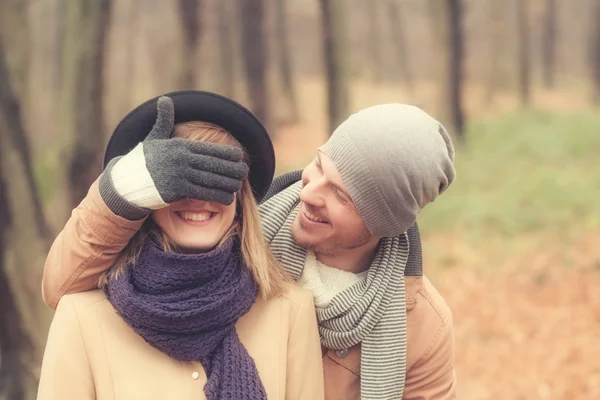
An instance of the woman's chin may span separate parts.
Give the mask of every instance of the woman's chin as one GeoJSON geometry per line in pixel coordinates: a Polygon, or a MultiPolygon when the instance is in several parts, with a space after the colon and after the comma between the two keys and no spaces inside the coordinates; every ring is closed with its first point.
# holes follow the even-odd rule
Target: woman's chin
{"type": "Polygon", "coordinates": [[[208,252],[212,250],[217,246],[218,242],[209,242],[205,241],[199,242],[188,241],[184,241],[180,243],[177,243],[178,248],[184,253],[189,254],[197,254],[204,253],[208,252]]]}

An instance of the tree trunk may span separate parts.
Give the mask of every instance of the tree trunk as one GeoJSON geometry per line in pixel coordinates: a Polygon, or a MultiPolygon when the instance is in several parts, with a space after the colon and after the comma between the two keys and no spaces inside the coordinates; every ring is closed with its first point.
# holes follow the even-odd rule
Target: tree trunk
{"type": "MultiPolygon", "coordinates": [[[[0,34],[0,172],[1,206],[0,238],[2,249],[0,266],[2,273],[0,281],[7,285],[0,289],[3,300],[0,310],[2,323],[11,323],[12,330],[1,329],[2,346],[6,346],[8,341],[22,351],[27,350],[26,345],[31,342],[31,354],[20,354],[20,360],[27,363],[26,369],[17,372],[16,379],[24,376],[37,378],[51,315],[50,311],[42,302],[39,294],[43,262],[48,250],[48,231],[34,179],[28,143],[21,114],[20,102],[12,86],[4,56],[3,42],[0,34]],[[12,313],[15,309],[20,317],[22,323],[17,323],[17,317],[12,313]],[[5,306],[5,302],[14,302],[14,307],[5,306]],[[9,229],[4,222],[10,222],[9,229]]],[[[9,363],[11,355],[1,352],[2,364],[9,363]]]]}
{"type": "MultiPolygon", "coordinates": [[[[121,21],[128,21],[124,24],[117,20],[112,20],[113,26],[124,25],[123,30],[119,39],[122,43],[122,47],[120,51],[124,53],[122,64],[120,65],[121,73],[119,79],[109,83],[119,87],[113,89],[118,101],[107,111],[106,117],[110,119],[112,116],[108,115],[108,112],[115,113],[119,115],[126,115],[135,105],[135,94],[136,54],[136,39],[140,18],[140,7],[139,0],[130,0],[126,2],[126,7],[120,16],[115,5],[113,15],[120,17],[121,21]]],[[[111,35],[107,34],[107,38],[111,35]]]]}
{"type": "Polygon", "coordinates": [[[42,207],[39,197],[34,175],[31,156],[24,127],[22,123],[21,106],[13,87],[5,57],[5,53],[1,34],[0,37],[0,112],[3,117],[4,133],[11,146],[16,152],[21,159],[20,162],[25,169],[23,179],[28,191],[32,194],[32,207],[28,210],[33,216],[33,225],[41,234],[45,236],[49,234],[49,229],[45,221],[42,207]]]}
{"type": "Polygon", "coordinates": [[[502,61],[505,55],[505,40],[506,34],[505,30],[506,20],[506,3],[502,0],[490,0],[487,14],[488,44],[488,52],[487,56],[489,65],[486,88],[485,99],[485,103],[489,106],[492,104],[496,93],[502,84],[503,80],[506,78],[504,69],[502,67],[502,61]]]}
{"type": "Polygon", "coordinates": [[[269,126],[269,100],[266,74],[268,63],[268,57],[266,36],[264,32],[265,26],[265,13],[263,0],[238,0],[238,5],[241,30],[240,29],[244,69],[246,73],[246,78],[248,89],[248,95],[250,102],[252,111],[265,125],[269,126]]]}
{"type": "MultiPolygon", "coordinates": [[[[31,349],[28,336],[22,327],[17,305],[4,268],[4,253],[5,249],[4,242],[6,236],[8,236],[7,221],[0,216],[1,229],[0,236],[0,303],[1,307],[0,312],[0,399],[22,400],[26,399],[27,386],[32,386],[27,377],[27,371],[32,363],[31,357],[31,349]]],[[[0,181],[0,207],[4,208],[8,206],[7,200],[4,196],[5,186],[0,181]]]]}
{"type": "Polygon", "coordinates": [[[73,208],[84,198],[89,188],[101,171],[101,157],[104,151],[104,118],[103,99],[104,81],[103,77],[107,29],[110,17],[111,0],[101,0],[86,2],[78,0],[67,0],[66,11],[65,42],[63,64],[62,108],[63,112],[62,131],[73,143],[68,175],[71,203],[73,208]]]}
{"type": "Polygon", "coordinates": [[[22,66],[29,66],[31,58],[31,36],[29,27],[27,23],[28,17],[28,8],[32,6],[31,2],[27,0],[0,0],[0,36],[4,37],[5,41],[4,45],[7,52],[4,56],[4,62],[9,73],[12,84],[12,90],[24,101],[27,91],[26,87],[29,76],[29,69],[22,66]]]}
{"type": "Polygon", "coordinates": [[[235,96],[235,81],[233,53],[235,48],[233,38],[231,26],[234,22],[231,11],[229,8],[230,3],[222,0],[217,2],[217,12],[218,30],[217,34],[218,42],[219,70],[219,85],[220,89],[225,96],[232,98],[235,96]]]}
{"type": "Polygon", "coordinates": [[[283,93],[291,113],[291,122],[294,123],[298,121],[298,109],[290,59],[290,54],[287,30],[287,14],[285,4],[285,0],[275,0],[275,16],[276,30],[275,34],[276,40],[278,60],[279,73],[282,83],[283,93]]]}
{"type": "Polygon", "coordinates": [[[379,21],[378,14],[378,1],[368,1],[366,5],[367,9],[367,17],[368,31],[366,44],[368,46],[366,54],[369,54],[368,60],[369,64],[369,73],[371,80],[375,83],[381,83],[383,79],[382,68],[382,63],[381,38],[379,26],[381,22],[379,21]]]}
{"type": "Polygon", "coordinates": [[[414,92],[413,78],[407,49],[403,15],[396,0],[389,0],[388,7],[388,14],[393,32],[394,43],[397,53],[398,65],[400,70],[401,76],[407,91],[412,95],[414,92]]]}
{"type": "Polygon", "coordinates": [[[519,44],[518,60],[519,82],[519,92],[522,104],[527,105],[531,102],[530,83],[531,85],[530,62],[529,35],[529,13],[528,2],[521,0],[517,0],[517,17],[519,44]]]}
{"type": "Polygon", "coordinates": [[[461,139],[464,132],[464,119],[462,105],[462,95],[464,39],[462,33],[462,8],[460,0],[444,0],[441,4],[436,0],[432,0],[429,4],[433,13],[433,22],[438,40],[438,45],[436,50],[439,54],[439,65],[438,74],[440,82],[439,111],[442,120],[450,127],[450,131],[457,135],[461,139]]]}
{"type": "Polygon", "coordinates": [[[451,122],[457,135],[462,139],[464,132],[464,116],[462,108],[462,89],[463,75],[462,68],[464,56],[463,54],[464,48],[464,40],[462,32],[462,8],[460,0],[448,0],[449,22],[449,41],[448,45],[450,49],[449,72],[448,76],[450,89],[449,94],[450,110],[451,122]]]}
{"type": "Polygon", "coordinates": [[[1,326],[2,345],[10,346],[11,350],[19,353],[7,353],[1,348],[2,365],[16,362],[14,356],[21,364],[22,370],[12,372],[29,384],[25,386],[25,392],[29,392],[39,377],[39,368],[42,358],[52,311],[42,302],[40,294],[40,284],[42,277],[42,269],[48,249],[48,237],[43,235],[37,228],[37,222],[34,213],[28,212],[35,209],[35,203],[39,201],[31,191],[28,185],[27,167],[23,163],[23,158],[7,133],[8,129],[6,110],[2,110],[0,125],[0,168],[3,175],[3,191],[8,208],[11,224],[9,229],[3,228],[1,274],[0,279],[5,287],[11,289],[0,288],[2,303],[0,310],[2,323],[11,324],[11,330],[6,330],[1,326]],[[12,307],[9,302],[15,302],[12,307]]]}
{"type": "Polygon", "coordinates": [[[4,257],[11,221],[7,196],[7,187],[4,182],[4,175],[0,165],[0,307],[0,399],[25,400],[26,373],[30,360],[22,361],[32,349],[28,345],[28,334],[23,331],[17,305],[11,289],[5,272],[4,257]]]}
{"type": "Polygon", "coordinates": [[[197,59],[199,51],[198,46],[202,28],[200,14],[201,16],[202,0],[179,0],[179,12],[182,25],[184,44],[184,49],[182,53],[182,70],[179,87],[184,90],[191,89],[195,89],[197,86],[196,71],[197,59]]]}
{"type": "Polygon", "coordinates": [[[341,0],[320,0],[323,36],[324,43],[323,47],[327,85],[328,113],[328,133],[330,136],[340,123],[348,116],[349,102],[348,71],[347,53],[346,44],[347,36],[344,7],[344,2],[341,0]]]}
{"type": "Polygon", "coordinates": [[[600,0],[596,0],[594,5],[593,29],[591,43],[591,66],[593,85],[593,100],[596,105],[600,106],[600,0]]]}
{"type": "MultiPolygon", "coordinates": [[[[63,67],[65,39],[66,4],[66,0],[59,0],[54,2],[54,10],[52,18],[54,20],[55,28],[52,33],[53,37],[53,43],[52,47],[53,59],[55,66],[53,67],[54,73],[53,75],[54,79],[54,93],[60,93],[63,86],[63,67]]],[[[53,106],[58,111],[60,107],[53,106]]]]}
{"type": "Polygon", "coordinates": [[[546,5],[544,21],[544,34],[542,35],[543,65],[543,80],[546,88],[553,88],[555,83],[555,68],[556,62],[555,58],[556,40],[557,31],[556,26],[556,15],[557,17],[556,9],[557,7],[556,0],[546,0],[546,5]]]}

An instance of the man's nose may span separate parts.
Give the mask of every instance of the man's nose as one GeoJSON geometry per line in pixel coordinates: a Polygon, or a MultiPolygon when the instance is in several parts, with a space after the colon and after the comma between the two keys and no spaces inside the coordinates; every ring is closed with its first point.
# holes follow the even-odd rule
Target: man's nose
{"type": "Polygon", "coordinates": [[[307,182],[302,188],[299,196],[300,200],[312,206],[320,208],[325,206],[324,191],[324,182],[322,182],[323,178],[317,179],[312,179],[307,182]]]}

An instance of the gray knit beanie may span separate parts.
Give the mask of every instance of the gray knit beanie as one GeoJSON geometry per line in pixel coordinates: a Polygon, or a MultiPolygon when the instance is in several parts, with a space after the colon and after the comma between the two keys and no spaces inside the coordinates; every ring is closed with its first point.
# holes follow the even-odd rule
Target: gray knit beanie
{"type": "Polygon", "coordinates": [[[364,109],[352,115],[338,127],[330,138],[319,150],[326,154],[335,164],[361,217],[370,233],[378,237],[392,237],[406,232],[414,223],[421,209],[446,190],[455,178],[454,159],[454,149],[448,133],[441,124],[418,107],[397,103],[378,105],[364,109]]]}

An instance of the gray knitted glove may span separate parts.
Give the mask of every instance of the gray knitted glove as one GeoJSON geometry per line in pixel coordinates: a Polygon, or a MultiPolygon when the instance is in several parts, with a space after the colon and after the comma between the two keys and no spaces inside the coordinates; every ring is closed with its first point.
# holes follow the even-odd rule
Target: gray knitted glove
{"type": "Polygon", "coordinates": [[[119,159],[111,160],[100,180],[100,190],[103,198],[109,208],[116,214],[131,220],[139,219],[149,214],[153,210],[182,199],[196,199],[229,205],[233,202],[234,194],[240,189],[243,179],[248,175],[248,167],[242,160],[242,150],[236,147],[170,137],[174,124],[174,107],[171,99],[164,96],[157,101],[158,113],[156,123],[142,144],[145,166],[160,197],[157,203],[150,205],[128,201],[120,195],[113,182],[112,169],[119,159]]]}

